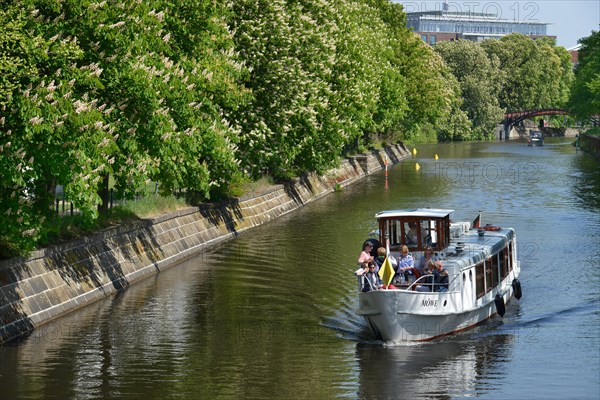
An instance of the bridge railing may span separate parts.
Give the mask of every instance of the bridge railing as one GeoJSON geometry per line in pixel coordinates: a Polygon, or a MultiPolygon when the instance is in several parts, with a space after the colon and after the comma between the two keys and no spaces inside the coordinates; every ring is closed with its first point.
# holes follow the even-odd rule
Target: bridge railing
{"type": "Polygon", "coordinates": [[[549,109],[541,109],[521,111],[511,112],[507,112],[504,117],[505,121],[511,120],[522,119],[530,117],[548,115],[565,115],[569,113],[566,110],[557,108],[551,108],[549,109]]]}

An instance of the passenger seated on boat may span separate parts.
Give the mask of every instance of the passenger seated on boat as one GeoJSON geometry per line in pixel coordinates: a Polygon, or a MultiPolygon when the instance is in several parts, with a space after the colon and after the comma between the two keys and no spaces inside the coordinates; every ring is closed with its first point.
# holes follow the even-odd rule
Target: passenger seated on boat
{"type": "Polygon", "coordinates": [[[435,261],[436,267],[433,271],[434,281],[434,291],[439,292],[443,292],[448,291],[449,281],[449,276],[448,271],[444,269],[442,262],[438,260],[439,261],[435,261]]]}
{"type": "Polygon", "coordinates": [[[425,247],[429,247],[433,244],[431,235],[427,234],[429,235],[424,236],[423,241],[423,246],[425,247]]]}
{"type": "Polygon", "coordinates": [[[406,245],[402,245],[401,249],[401,253],[398,259],[398,265],[394,279],[403,279],[407,283],[414,281],[414,260],[411,254],[410,254],[406,245]]]}
{"type": "MultiPolygon", "coordinates": [[[[386,248],[380,246],[377,250],[378,255],[375,259],[374,261],[376,266],[375,271],[377,274],[386,257],[387,256],[387,252],[386,248]]],[[[397,262],[395,257],[391,256],[390,257],[390,262],[394,270],[397,266],[397,262]]]]}
{"type": "Polygon", "coordinates": [[[417,227],[416,223],[412,222],[408,223],[408,229],[406,233],[407,244],[416,244],[417,242],[417,227]]]}
{"type": "Polygon", "coordinates": [[[429,262],[432,261],[437,261],[438,259],[437,257],[434,253],[433,249],[431,246],[427,246],[424,251],[423,255],[420,260],[419,263],[419,271],[423,274],[425,274],[425,271],[429,269],[429,262]]]}
{"type": "Polygon", "coordinates": [[[380,288],[382,282],[379,276],[375,271],[376,266],[374,262],[370,262],[368,265],[368,273],[364,274],[364,278],[362,290],[363,292],[367,292],[371,290],[376,290],[380,288]]]}
{"type": "Polygon", "coordinates": [[[433,270],[437,269],[436,268],[436,263],[434,260],[430,260],[425,268],[423,272],[423,278],[419,281],[421,284],[416,286],[416,291],[423,292],[432,292],[432,286],[434,279],[433,270]]]}

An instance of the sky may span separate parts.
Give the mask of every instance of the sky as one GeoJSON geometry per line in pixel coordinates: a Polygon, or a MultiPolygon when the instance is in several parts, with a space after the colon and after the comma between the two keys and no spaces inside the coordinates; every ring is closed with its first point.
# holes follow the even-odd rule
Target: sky
{"type": "MultiPolygon", "coordinates": [[[[538,0],[528,1],[506,0],[448,0],[449,10],[454,11],[466,11],[497,13],[499,18],[521,21],[532,21],[549,23],[546,34],[557,37],[557,44],[566,48],[576,47],[578,39],[591,35],[592,31],[600,31],[600,0],[538,0]]],[[[417,0],[411,1],[395,0],[395,2],[403,4],[406,12],[430,11],[442,9],[443,0],[431,1],[417,0]]]]}

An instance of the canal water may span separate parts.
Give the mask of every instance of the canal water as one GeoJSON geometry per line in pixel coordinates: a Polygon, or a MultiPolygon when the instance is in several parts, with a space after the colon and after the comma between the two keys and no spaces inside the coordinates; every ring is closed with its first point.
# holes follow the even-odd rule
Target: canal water
{"type": "Polygon", "coordinates": [[[212,249],[108,299],[38,329],[27,338],[0,348],[0,399],[365,399],[455,399],[466,398],[501,399],[600,399],[600,162],[572,147],[566,139],[548,139],[544,147],[529,147],[520,142],[474,143],[417,146],[417,156],[390,168],[387,190],[383,171],[212,249]],[[454,220],[472,220],[482,209],[482,223],[516,227],[523,297],[508,304],[505,318],[495,317],[473,330],[430,343],[414,345],[385,345],[372,339],[363,320],[353,313],[357,303],[354,272],[361,244],[375,225],[374,214],[381,209],[431,207],[455,209],[454,220]]]}

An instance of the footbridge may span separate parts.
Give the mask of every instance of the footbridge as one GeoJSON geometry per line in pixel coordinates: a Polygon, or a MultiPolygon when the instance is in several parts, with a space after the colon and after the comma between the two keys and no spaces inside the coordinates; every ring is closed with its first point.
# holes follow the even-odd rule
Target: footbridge
{"type": "Polygon", "coordinates": [[[511,112],[507,112],[504,116],[502,123],[504,128],[504,137],[500,139],[506,140],[510,138],[510,134],[511,128],[526,119],[535,117],[539,116],[556,115],[569,115],[568,111],[563,109],[557,108],[549,108],[545,109],[539,109],[523,111],[511,112]]]}

